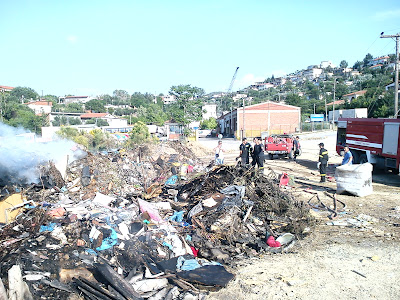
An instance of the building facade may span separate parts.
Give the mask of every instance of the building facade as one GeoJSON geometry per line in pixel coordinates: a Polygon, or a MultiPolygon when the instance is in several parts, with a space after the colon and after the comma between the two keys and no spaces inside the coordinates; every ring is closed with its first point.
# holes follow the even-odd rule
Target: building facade
{"type": "Polygon", "coordinates": [[[266,102],[248,106],[243,110],[243,108],[239,108],[220,117],[219,120],[219,131],[225,136],[233,136],[240,139],[242,136],[251,137],[255,137],[260,136],[264,133],[269,134],[294,133],[300,130],[301,112],[300,107],[293,106],[274,102],[266,102]]]}
{"type": "Polygon", "coordinates": [[[25,104],[34,111],[36,115],[49,114],[51,113],[53,103],[50,101],[33,101],[25,104]]]}

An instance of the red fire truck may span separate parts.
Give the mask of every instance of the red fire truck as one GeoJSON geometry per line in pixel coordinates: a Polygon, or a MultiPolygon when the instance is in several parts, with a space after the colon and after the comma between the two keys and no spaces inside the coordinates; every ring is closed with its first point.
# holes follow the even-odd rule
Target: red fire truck
{"type": "Polygon", "coordinates": [[[384,119],[362,118],[338,118],[337,142],[336,149],[338,154],[343,155],[344,149],[344,145],[348,145],[353,156],[354,163],[364,163],[368,162],[382,168],[389,170],[393,170],[397,173],[399,172],[400,154],[400,137],[399,133],[400,119],[384,119]]]}
{"type": "Polygon", "coordinates": [[[271,135],[265,138],[265,154],[267,154],[268,159],[273,159],[274,154],[275,155],[279,155],[277,156],[282,157],[288,156],[289,158],[293,158],[293,136],[289,134],[282,134],[278,135],[271,135]]]}

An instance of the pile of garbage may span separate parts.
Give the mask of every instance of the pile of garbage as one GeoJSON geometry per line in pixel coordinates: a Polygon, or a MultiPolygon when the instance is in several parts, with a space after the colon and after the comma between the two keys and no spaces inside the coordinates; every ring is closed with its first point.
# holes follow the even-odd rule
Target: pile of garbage
{"type": "Polygon", "coordinates": [[[0,295],[0,299],[202,299],[207,293],[225,287],[234,277],[234,265],[240,259],[257,256],[269,252],[281,252],[290,249],[315,222],[309,213],[309,207],[279,187],[278,176],[271,170],[260,171],[253,168],[248,169],[230,166],[206,166],[196,159],[192,152],[179,143],[174,143],[172,154],[165,151],[154,160],[154,154],[145,145],[133,151],[119,151],[88,155],[69,164],[64,175],[51,163],[43,168],[40,183],[24,187],[8,186],[1,187],[0,210],[0,222],[4,224],[0,233],[0,295]]]}

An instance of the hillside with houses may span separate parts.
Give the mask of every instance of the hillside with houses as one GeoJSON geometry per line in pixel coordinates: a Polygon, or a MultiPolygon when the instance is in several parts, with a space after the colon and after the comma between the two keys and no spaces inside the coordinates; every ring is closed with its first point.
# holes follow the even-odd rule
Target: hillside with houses
{"type": "MultiPolygon", "coordinates": [[[[43,127],[54,127],[53,131],[62,126],[72,126],[91,129],[100,128],[109,132],[129,132],[132,125],[140,121],[145,124],[159,127],[169,124],[174,132],[180,134],[187,133],[194,129],[218,129],[218,118],[220,131],[224,119],[229,114],[233,117],[233,111],[239,111],[243,106],[248,107],[263,103],[274,103],[296,107],[300,113],[297,121],[289,126],[294,131],[301,131],[301,122],[307,120],[311,114],[324,114],[327,120],[330,111],[343,109],[366,108],[368,117],[391,117],[393,113],[395,55],[391,54],[377,57],[367,54],[362,60],[355,62],[351,68],[344,59],[337,67],[330,61],[323,61],[315,65],[311,65],[284,76],[267,78],[261,82],[255,82],[246,88],[233,92],[212,92],[206,94],[203,89],[189,85],[173,86],[167,95],[135,92],[131,95],[123,90],[115,90],[112,95],[66,95],[62,96],[50,95],[41,96],[30,87],[20,87],[0,86],[0,107],[1,121],[12,126],[21,126],[34,132],[41,133],[43,127]]],[[[231,135],[237,134],[240,128],[239,120],[233,118],[229,123],[231,135]]]]}

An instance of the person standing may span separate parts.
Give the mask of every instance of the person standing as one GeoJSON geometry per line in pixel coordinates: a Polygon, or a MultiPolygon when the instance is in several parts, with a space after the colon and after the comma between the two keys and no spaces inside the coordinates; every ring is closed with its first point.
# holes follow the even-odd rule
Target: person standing
{"type": "Polygon", "coordinates": [[[249,164],[249,156],[252,151],[252,147],[251,147],[250,143],[248,143],[246,138],[244,138],[242,139],[242,143],[240,146],[240,155],[242,167],[249,164]]]}
{"type": "Polygon", "coordinates": [[[218,143],[217,147],[214,148],[215,154],[215,163],[216,165],[220,165],[224,163],[224,149],[222,149],[222,143],[221,139],[218,143]]]}
{"type": "Polygon", "coordinates": [[[300,154],[301,144],[300,146],[299,136],[295,136],[297,137],[293,140],[294,156],[293,160],[296,161],[297,156],[300,154]]]}
{"type": "Polygon", "coordinates": [[[259,169],[263,169],[264,168],[263,163],[264,165],[264,153],[263,146],[262,142],[260,138],[255,138],[255,144],[253,153],[254,155],[253,165],[257,164],[259,169]]]}
{"type": "Polygon", "coordinates": [[[252,161],[251,165],[254,166],[256,165],[256,158],[254,152],[255,154],[254,150],[256,145],[256,138],[253,138],[253,145],[251,149],[251,153],[252,161]]]}
{"type": "Polygon", "coordinates": [[[342,161],[342,165],[352,165],[353,157],[351,151],[350,151],[348,146],[346,144],[344,147],[344,153],[345,151],[344,157],[342,161]]]}
{"type": "Polygon", "coordinates": [[[319,153],[319,159],[318,166],[320,173],[321,178],[320,182],[325,182],[326,180],[326,169],[328,162],[328,152],[324,147],[324,143],[319,143],[320,150],[319,153]]]}

